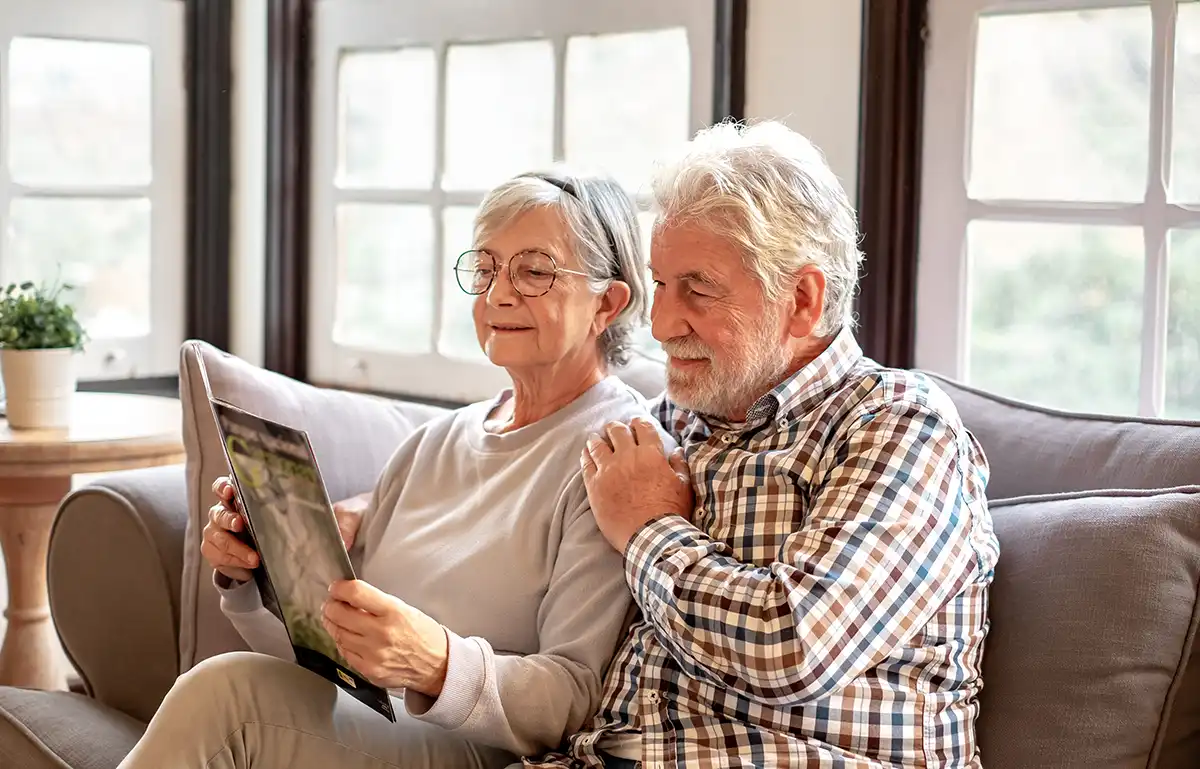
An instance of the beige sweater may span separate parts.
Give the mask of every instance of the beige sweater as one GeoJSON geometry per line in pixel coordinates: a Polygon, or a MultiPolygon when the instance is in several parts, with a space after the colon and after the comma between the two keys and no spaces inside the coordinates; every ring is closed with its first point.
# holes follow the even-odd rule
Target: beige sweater
{"type": "MultiPolygon", "coordinates": [[[[443,692],[435,701],[416,693],[395,693],[412,716],[440,725],[471,740],[526,755],[553,749],[590,717],[598,705],[602,678],[623,632],[631,603],[620,556],[603,538],[594,521],[582,481],[579,458],[588,435],[610,421],[649,415],[644,399],[615,377],[609,377],[562,409],[532,425],[504,434],[486,433],[483,422],[493,407],[510,393],[451,412],[425,424],[398,448],[379,480],[351,555],[358,577],[426,612],[450,630],[448,673],[443,692]]],[[[263,605],[253,582],[222,592],[222,609],[254,651],[294,659],[285,627],[263,605]]],[[[671,438],[663,433],[664,444],[673,449],[671,438]]]]}

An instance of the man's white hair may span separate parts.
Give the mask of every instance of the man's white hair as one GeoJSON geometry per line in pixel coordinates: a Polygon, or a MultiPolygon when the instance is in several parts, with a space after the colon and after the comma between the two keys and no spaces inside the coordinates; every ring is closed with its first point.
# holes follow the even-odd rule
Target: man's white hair
{"type": "Polygon", "coordinates": [[[678,156],[658,166],[651,186],[659,219],[655,226],[696,220],[741,248],[748,268],[758,277],[769,300],[781,298],[787,278],[806,265],[816,265],[826,277],[826,289],[821,319],[814,333],[828,336],[854,323],[853,304],[862,257],[856,215],[845,190],[828,165],[821,151],[804,136],[773,120],[748,124],[726,121],[700,131],[678,156]]]}

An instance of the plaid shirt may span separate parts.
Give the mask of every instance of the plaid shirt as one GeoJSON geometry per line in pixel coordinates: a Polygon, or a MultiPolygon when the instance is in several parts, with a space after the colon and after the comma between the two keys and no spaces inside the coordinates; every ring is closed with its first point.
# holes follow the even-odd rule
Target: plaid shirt
{"type": "Polygon", "coordinates": [[[754,403],[743,424],[720,423],[659,401],[656,415],[686,449],[696,496],[693,523],[675,515],[650,522],[635,535],[625,553],[627,581],[642,613],[613,660],[592,726],[571,737],[565,752],[525,761],[530,766],[602,767],[595,745],[605,735],[641,731],[644,767],[979,767],[975,730],[984,640],[988,629],[987,595],[999,551],[984,496],[988,462],[946,394],[919,373],[885,369],[864,357],[850,332],[845,330],[818,359],[754,403]]]}

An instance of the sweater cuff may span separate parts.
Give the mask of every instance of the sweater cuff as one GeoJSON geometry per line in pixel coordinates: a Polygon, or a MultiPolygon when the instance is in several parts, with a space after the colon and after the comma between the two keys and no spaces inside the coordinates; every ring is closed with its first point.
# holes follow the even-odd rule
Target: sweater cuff
{"type": "Polygon", "coordinates": [[[214,570],[213,575],[213,583],[220,597],[220,609],[227,614],[245,614],[255,612],[264,607],[257,585],[253,580],[243,583],[237,583],[223,579],[219,573],[214,570]]]}
{"type": "Polygon", "coordinates": [[[487,672],[484,652],[476,641],[463,638],[447,630],[448,648],[447,674],[442,691],[436,699],[410,689],[405,690],[405,707],[409,714],[418,719],[452,730],[463,726],[477,705],[481,697],[487,672]]]}

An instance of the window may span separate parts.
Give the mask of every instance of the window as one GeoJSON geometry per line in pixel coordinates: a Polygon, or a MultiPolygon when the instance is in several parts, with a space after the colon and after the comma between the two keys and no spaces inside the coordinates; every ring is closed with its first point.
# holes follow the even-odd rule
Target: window
{"type": "Polygon", "coordinates": [[[1200,418],[1200,131],[1200,1],[1166,0],[1115,2],[1111,0],[931,0],[927,68],[916,365],[965,380],[991,391],[1055,408],[1173,418],[1200,418]]]}
{"type": "MultiPolygon", "coordinates": [[[[471,246],[473,215],[487,190],[512,175],[563,160],[611,172],[647,208],[649,164],[667,148],[686,139],[712,119],[715,4],[688,0],[615,0],[591,4],[541,0],[489,5],[456,0],[431,4],[417,1],[323,0],[316,5],[309,348],[310,378],[317,382],[456,401],[486,398],[508,382],[506,373],[487,362],[476,341],[468,297],[457,288],[451,268],[457,255],[471,246]]],[[[648,352],[656,347],[646,333],[642,344],[648,352]]],[[[643,213],[643,233],[652,220],[643,213]]]]}
{"type": "Polygon", "coordinates": [[[72,297],[91,340],[77,370],[82,379],[107,379],[176,374],[184,321],[185,109],[183,78],[184,4],[170,0],[115,0],[101,4],[66,0],[41,0],[35,3],[6,3],[0,11],[0,233],[0,282],[66,282],[78,288],[72,297]]]}

